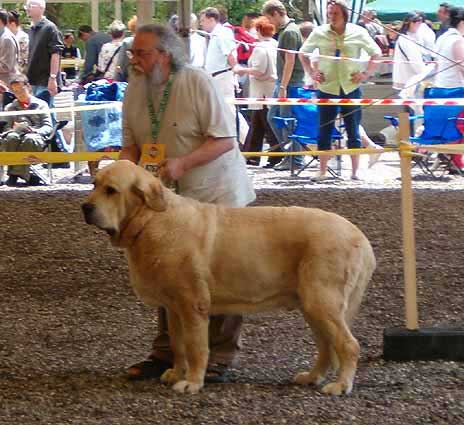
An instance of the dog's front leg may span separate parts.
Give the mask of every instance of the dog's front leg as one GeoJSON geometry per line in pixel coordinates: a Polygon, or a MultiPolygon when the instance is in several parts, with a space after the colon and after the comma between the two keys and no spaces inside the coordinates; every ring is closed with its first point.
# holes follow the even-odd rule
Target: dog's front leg
{"type": "Polygon", "coordinates": [[[161,377],[161,381],[168,384],[175,384],[184,379],[185,375],[186,366],[185,345],[183,339],[183,335],[182,324],[178,315],[170,309],[167,309],[168,327],[169,337],[171,350],[174,356],[174,367],[165,371],[161,377]]]}
{"type": "Polygon", "coordinates": [[[181,315],[183,337],[186,353],[187,367],[185,380],[180,381],[175,384],[173,388],[174,390],[182,393],[187,392],[193,394],[197,393],[204,386],[204,378],[207,366],[209,353],[208,344],[208,327],[209,321],[208,316],[192,310],[193,311],[184,311],[181,315]]]}

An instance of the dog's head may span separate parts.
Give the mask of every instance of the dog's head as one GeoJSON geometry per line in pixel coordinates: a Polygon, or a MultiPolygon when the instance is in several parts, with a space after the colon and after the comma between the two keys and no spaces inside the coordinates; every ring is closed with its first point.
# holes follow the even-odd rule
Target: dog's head
{"type": "Polygon", "coordinates": [[[93,190],[82,205],[82,209],[86,223],[94,225],[108,233],[114,245],[118,245],[120,240],[122,231],[134,220],[140,215],[144,213],[145,207],[158,212],[165,211],[167,207],[165,196],[165,189],[159,180],[142,168],[127,160],[121,160],[101,169],[97,174],[93,190]]]}

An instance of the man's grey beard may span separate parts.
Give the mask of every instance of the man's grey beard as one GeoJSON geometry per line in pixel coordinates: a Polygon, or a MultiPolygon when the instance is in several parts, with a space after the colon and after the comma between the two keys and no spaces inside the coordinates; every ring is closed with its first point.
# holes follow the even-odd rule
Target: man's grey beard
{"type": "Polygon", "coordinates": [[[150,75],[150,81],[153,87],[154,86],[159,86],[163,84],[163,75],[161,70],[161,66],[157,63],[155,63],[152,71],[150,75]]]}

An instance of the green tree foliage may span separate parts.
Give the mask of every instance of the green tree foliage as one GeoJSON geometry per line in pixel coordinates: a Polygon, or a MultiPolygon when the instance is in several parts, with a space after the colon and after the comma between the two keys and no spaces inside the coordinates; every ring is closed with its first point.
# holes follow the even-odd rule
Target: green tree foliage
{"type": "MultiPolygon", "coordinates": [[[[86,2],[82,3],[53,3],[52,0],[47,3],[46,15],[50,19],[63,31],[76,30],[80,25],[91,24],[91,10],[90,3],[86,2]]],[[[263,4],[266,0],[193,0],[193,8],[196,13],[209,6],[220,6],[225,7],[228,11],[230,21],[234,24],[240,24],[243,15],[248,12],[260,12],[263,4]]],[[[177,12],[177,2],[171,1],[157,1],[155,4],[155,13],[154,20],[157,22],[167,22],[170,16],[177,12]]],[[[99,30],[105,30],[110,23],[114,20],[114,2],[101,2],[99,6],[99,30]]],[[[306,0],[284,0],[283,2],[286,6],[290,16],[300,20],[302,19],[302,5],[306,0]]],[[[122,18],[125,23],[126,21],[136,14],[136,6],[135,1],[122,1],[122,18]]],[[[24,11],[23,2],[4,5],[8,9],[15,9],[21,12],[22,22],[27,29],[29,25],[29,20],[24,11]]]]}

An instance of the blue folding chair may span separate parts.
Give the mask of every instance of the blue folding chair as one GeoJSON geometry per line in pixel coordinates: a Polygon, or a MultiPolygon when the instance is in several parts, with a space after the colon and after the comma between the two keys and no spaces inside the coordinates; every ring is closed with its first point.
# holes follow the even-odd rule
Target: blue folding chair
{"type": "MultiPolygon", "coordinates": [[[[295,142],[297,142],[307,151],[317,150],[317,146],[319,134],[319,113],[317,105],[307,104],[309,105],[296,105],[292,106],[292,118],[278,117],[274,117],[275,122],[277,127],[286,129],[288,134],[288,141],[286,144],[292,143],[292,151],[295,151],[295,142]]],[[[299,97],[306,98],[311,98],[315,91],[310,89],[298,89],[299,97]]],[[[317,156],[312,156],[310,161],[303,167],[299,169],[295,174],[292,166],[292,175],[298,175],[318,159],[317,156]]],[[[333,141],[337,143],[338,147],[342,138],[341,134],[335,127],[332,134],[333,141]]],[[[340,161],[338,172],[329,167],[327,172],[337,179],[340,175],[340,161]]]]}
{"type": "MultiPolygon", "coordinates": [[[[424,131],[420,137],[410,139],[414,142],[423,145],[450,144],[460,143],[463,139],[464,107],[459,105],[438,105],[440,106],[424,105],[424,131]]],[[[464,98],[464,88],[438,88],[433,87],[425,89],[424,97],[429,99],[438,98],[464,98]]],[[[438,167],[443,170],[442,176],[447,171],[453,171],[462,176],[463,174],[461,170],[453,161],[453,155],[442,154],[438,154],[438,158],[439,162],[438,167]]]]}
{"type": "MultiPolygon", "coordinates": [[[[410,142],[428,146],[442,144],[455,144],[460,142],[463,138],[463,134],[460,129],[464,122],[464,106],[456,105],[424,105],[423,110],[423,115],[415,116],[411,116],[409,120],[423,119],[424,130],[420,136],[410,138],[410,142]]],[[[413,158],[414,163],[420,167],[424,173],[436,178],[435,171],[442,170],[441,178],[447,171],[453,170],[462,176],[463,174],[460,168],[456,166],[452,160],[452,156],[443,154],[437,155],[438,163],[435,167],[430,165],[431,156],[424,147],[425,154],[413,158]]],[[[424,90],[424,98],[428,99],[439,98],[464,98],[464,88],[441,88],[431,87],[424,90]]],[[[398,119],[390,116],[385,116],[394,126],[398,126],[398,119]]]]}

